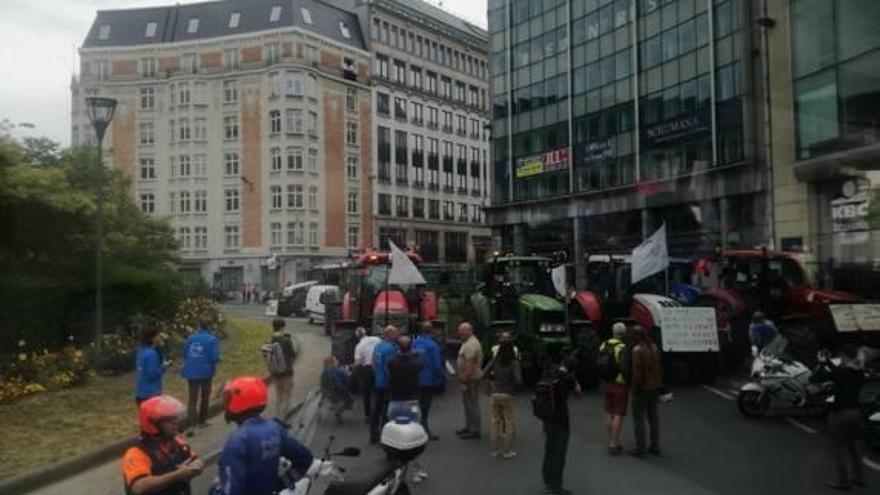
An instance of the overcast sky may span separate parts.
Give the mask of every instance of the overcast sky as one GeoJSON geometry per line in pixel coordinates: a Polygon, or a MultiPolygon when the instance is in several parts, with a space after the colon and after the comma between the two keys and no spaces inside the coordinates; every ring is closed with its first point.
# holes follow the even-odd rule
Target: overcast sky
{"type": "MultiPolygon", "coordinates": [[[[33,123],[34,129],[19,127],[16,136],[47,136],[67,146],[70,139],[70,79],[76,67],[76,53],[98,9],[117,9],[178,3],[195,3],[192,0],[3,0],[3,14],[0,18],[0,59],[3,63],[4,72],[0,78],[0,120],[6,118],[16,123],[33,123]]],[[[486,0],[443,0],[443,8],[481,26],[486,27],[486,0]]],[[[427,0],[431,3],[437,4],[437,0],[427,0]]]]}

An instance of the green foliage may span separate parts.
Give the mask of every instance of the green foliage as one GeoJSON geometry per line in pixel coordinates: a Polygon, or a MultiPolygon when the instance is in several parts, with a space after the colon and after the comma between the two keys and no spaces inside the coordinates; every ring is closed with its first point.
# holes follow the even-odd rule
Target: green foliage
{"type": "Polygon", "coordinates": [[[170,321],[184,293],[182,281],[174,270],[177,248],[168,224],[142,213],[131,196],[129,185],[121,172],[99,168],[93,149],[67,149],[56,162],[38,167],[26,163],[20,151],[8,142],[0,142],[0,301],[0,356],[14,349],[13,343],[23,339],[50,350],[64,347],[70,334],[79,342],[88,342],[92,339],[94,296],[95,231],[99,193],[103,183],[104,225],[104,260],[105,326],[111,333],[129,326],[132,318],[139,313],[170,321]]]}

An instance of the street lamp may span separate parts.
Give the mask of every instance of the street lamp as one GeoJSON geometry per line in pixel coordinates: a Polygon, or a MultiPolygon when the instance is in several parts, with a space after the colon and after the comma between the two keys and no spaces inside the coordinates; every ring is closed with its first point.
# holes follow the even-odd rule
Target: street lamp
{"type": "Polygon", "coordinates": [[[99,352],[101,345],[101,339],[103,332],[103,270],[102,263],[103,237],[103,221],[104,185],[102,153],[102,145],[105,132],[114,115],[118,100],[104,97],[86,97],[86,104],[88,116],[95,131],[97,143],[98,157],[97,194],[96,200],[97,207],[95,251],[95,347],[99,352]]]}

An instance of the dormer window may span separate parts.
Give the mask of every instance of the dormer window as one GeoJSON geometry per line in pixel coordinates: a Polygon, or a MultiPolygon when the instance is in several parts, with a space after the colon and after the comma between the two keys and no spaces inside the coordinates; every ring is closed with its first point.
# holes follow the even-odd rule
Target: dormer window
{"type": "Polygon", "coordinates": [[[110,35],[110,29],[111,29],[110,25],[102,25],[99,29],[99,34],[98,36],[99,40],[108,40],[110,35]]]}
{"type": "Polygon", "coordinates": [[[309,10],[305,8],[301,8],[301,10],[302,18],[305,23],[310,25],[313,24],[311,14],[309,10]]]}
{"type": "Polygon", "coordinates": [[[151,38],[155,37],[157,29],[157,23],[155,22],[149,22],[146,26],[145,34],[145,38],[151,38]]]}
{"type": "Polygon", "coordinates": [[[351,35],[349,30],[345,23],[341,22],[339,24],[340,31],[343,37],[347,39],[351,38],[351,35]]]}
{"type": "Polygon", "coordinates": [[[281,6],[273,6],[271,10],[270,17],[270,22],[278,22],[280,19],[282,8],[281,6]]]}
{"type": "Polygon", "coordinates": [[[193,34],[197,33],[199,26],[199,19],[197,18],[192,18],[188,20],[187,33],[189,34],[193,34]]]}
{"type": "Polygon", "coordinates": [[[239,12],[234,12],[230,14],[229,23],[229,28],[231,29],[238,28],[239,26],[241,13],[239,12]]]}

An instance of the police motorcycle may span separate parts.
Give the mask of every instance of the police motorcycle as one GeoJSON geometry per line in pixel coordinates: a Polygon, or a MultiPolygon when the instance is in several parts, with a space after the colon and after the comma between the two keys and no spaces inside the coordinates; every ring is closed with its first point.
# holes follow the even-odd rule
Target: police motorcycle
{"type": "Polygon", "coordinates": [[[329,462],[332,456],[358,456],[360,452],[358,448],[348,447],[335,454],[329,454],[333,439],[331,435],[320,464],[321,468],[315,470],[300,478],[291,470],[289,461],[282,458],[279,467],[279,477],[284,488],[278,495],[308,495],[316,484],[317,478],[323,476],[334,478],[324,490],[323,495],[407,495],[411,493],[406,482],[406,476],[410,465],[424,450],[428,441],[428,436],[421,424],[406,417],[396,417],[384,426],[381,434],[380,443],[387,456],[383,463],[367,468],[366,476],[353,480],[346,480],[341,477],[346,470],[329,462]]]}
{"type": "Polygon", "coordinates": [[[813,372],[801,362],[789,358],[780,349],[784,344],[769,346],[760,352],[753,348],[754,359],[751,370],[751,380],[740,388],[737,403],[740,412],[745,416],[751,418],[763,417],[772,411],[785,415],[824,414],[829,410],[829,399],[832,395],[832,383],[810,383],[813,372]]]}

